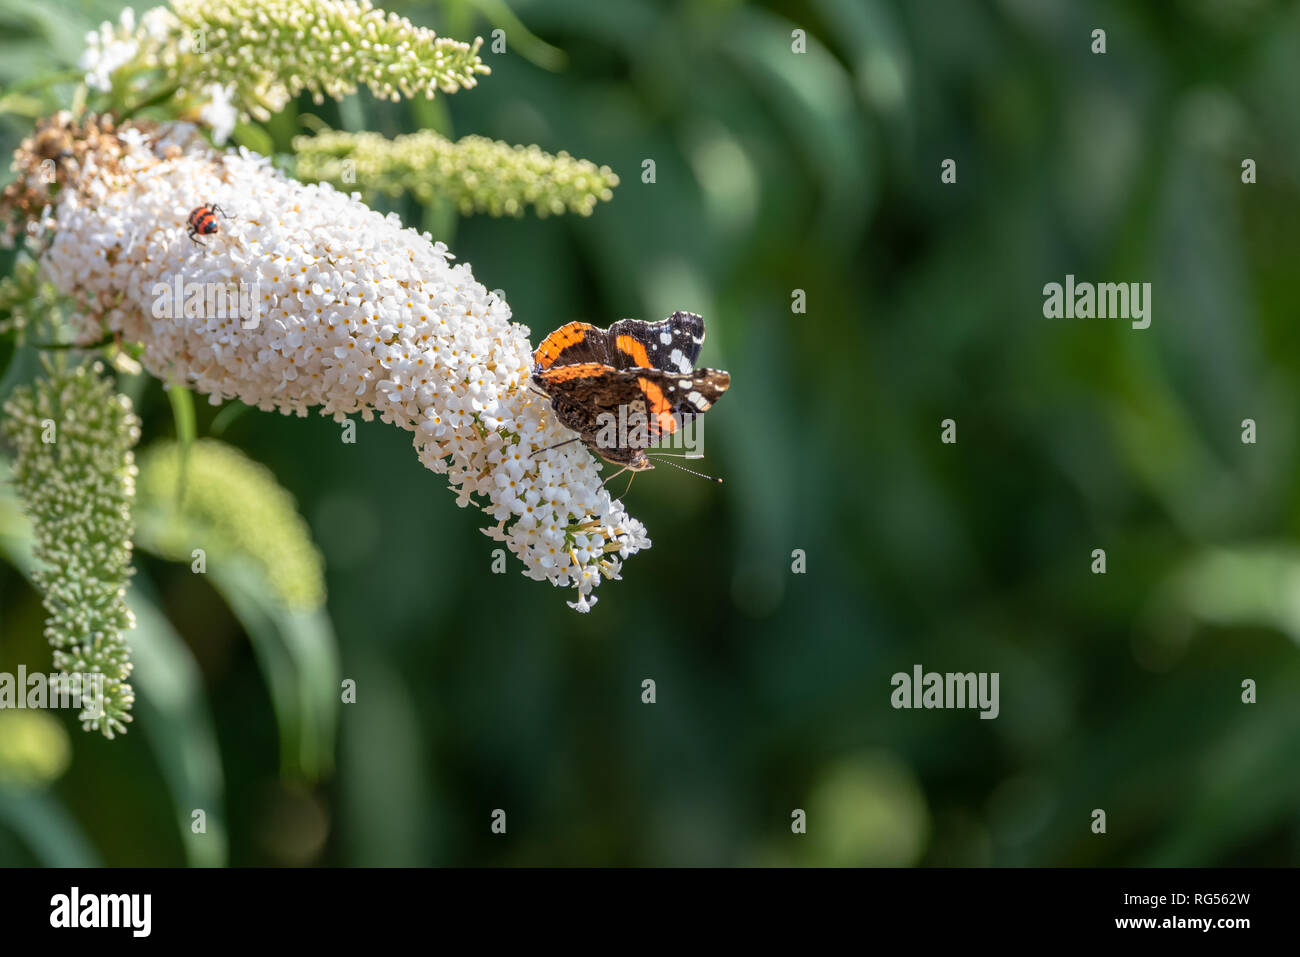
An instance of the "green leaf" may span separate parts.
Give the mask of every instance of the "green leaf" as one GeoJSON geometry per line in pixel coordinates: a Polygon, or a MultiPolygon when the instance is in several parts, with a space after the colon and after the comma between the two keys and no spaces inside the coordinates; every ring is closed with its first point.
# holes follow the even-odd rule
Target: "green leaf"
{"type": "Polygon", "coordinates": [[[128,635],[136,667],[131,679],[136,693],[136,724],[145,732],[173,799],[177,821],[189,866],[224,866],[227,862],[227,839],[224,819],[223,776],[218,745],[206,701],[202,676],[191,650],[152,600],[145,597],[146,584],[137,572],[135,585],[128,594],[128,603],[136,616],[136,628],[128,635]],[[206,833],[194,833],[192,811],[204,811],[206,833]]]}
{"type": "Polygon", "coordinates": [[[332,771],[339,690],[339,670],[335,638],[329,618],[322,610],[293,610],[284,606],[254,562],[242,559],[228,559],[208,564],[208,577],[247,632],[270,692],[280,734],[282,771],[313,781],[332,771]]]}
{"type": "Polygon", "coordinates": [[[30,382],[38,373],[40,369],[39,351],[31,348],[15,348],[0,379],[0,401],[6,398],[16,386],[30,382]]]}
{"type": "Polygon", "coordinates": [[[18,82],[0,85],[0,94],[9,95],[35,89],[42,89],[46,87],[62,83],[68,83],[80,81],[85,75],[84,71],[79,69],[70,69],[46,73],[18,82]]]}
{"type": "Polygon", "coordinates": [[[504,0],[469,0],[471,6],[475,7],[493,26],[502,28],[508,38],[507,52],[515,52],[524,59],[538,67],[556,73],[568,66],[568,55],[561,49],[549,44],[531,32],[514,13],[504,0]]]}
{"type": "Polygon", "coordinates": [[[237,400],[231,400],[223,405],[221,409],[213,419],[209,428],[209,434],[215,437],[221,435],[236,421],[253,408],[253,407],[237,400]]]}
{"type": "Polygon", "coordinates": [[[237,123],[233,130],[232,137],[234,143],[264,156],[270,156],[274,151],[274,143],[271,135],[259,126],[245,123],[237,123]]]}
{"type": "Polygon", "coordinates": [[[873,138],[858,109],[850,79],[839,63],[813,35],[807,38],[807,53],[793,54],[791,48],[792,24],[770,13],[742,7],[736,13],[734,28],[723,35],[721,49],[742,75],[746,75],[784,126],[783,134],[815,172],[824,196],[818,221],[810,233],[824,237],[827,247],[852,248],[849,240],[860,230],[871,205],[878,173],[873,138]]]}
{"type": "Polygon", "coordinates": [[[12,93],[0,97],[0,112],[21,116],[33,119],[40,117],[47,111],[47,104],[40,98],[24,94],[12,93]]]}
{"type": "Polygon", "coordinates": [[[23,513],[20,501],[15,494],[11,478],[11,466],[9,460],[0,456],[0,557],[4,558],[29,580],[36,564],[32,551],[32,535],[29,521],[23,513]]]}
{"type": "Polygon", "coordinates": [[[0,786],[0,821],[7,823],[12,831],[26,844],[41,865],[47,867],[100,867],[102,863],[88,839],[59,799],[48,791],[0,786]]]}
{"type": "Polygon", "coordinates": [[[0,337],[0,382],[3,382],[6,373],[14,357],[16,350],[16,346],[11,336],[0,337]]]}

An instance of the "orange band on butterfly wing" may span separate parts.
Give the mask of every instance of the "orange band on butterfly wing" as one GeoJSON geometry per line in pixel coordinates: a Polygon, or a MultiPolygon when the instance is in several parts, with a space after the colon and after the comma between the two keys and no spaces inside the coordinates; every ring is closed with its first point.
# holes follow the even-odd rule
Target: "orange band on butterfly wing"
{"type": "Polygon", "coordinates": [[[534,363],[544,369],[549,368],[564,350],[585,340],[589,330],[593,328],[589,324],[580,322],[571,322],[550,333],[543,341],[534,354],[534,363]]]}
{"type": "Polygon", "coordinates": [[[645,394],[650,404],[650,410],[657,420],[659,433],[673,434],[677,429],[677,423],[672,406],[666,399],[662,390],[658,385],[644,377],[638,377],[638,383],[645,394]]]}
{"type": "Polygon", "coordinates": [[[632,358],[635,365],[644,368],[652,367],[645,345],[630,335],[624,334],[616,337],[615,346],[619,351],[632,358]]]}
{"type": "Polygon", "coordinates": [[[545,383],[559,383],[581,378],[597,377],[613,371],[610,366],[600,363],[593,362],[568,365],[542,372],[538,377],[545,383]]]}

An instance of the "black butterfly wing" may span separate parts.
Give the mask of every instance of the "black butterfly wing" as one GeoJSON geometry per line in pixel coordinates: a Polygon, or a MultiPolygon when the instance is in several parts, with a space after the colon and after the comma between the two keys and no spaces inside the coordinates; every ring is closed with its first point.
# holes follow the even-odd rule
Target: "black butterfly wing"
{"type": "Polygon", "coordinates": [[[645,399],[652,440],[656,441],[677,431],[682,420],[706,412],[730,386],[730,373],[720,370],[702,369],[684,373],[674,373],[662,370],[637,370],[637,384],[645,399]]]}
{"type": "Polygon", "coordinates": [[[609,360],[617,369],[644,368],[666,370],[672,373],[690,373],[701,350],[705,335],[703,317],[692,313],[678,311],[665,320],[653,323],[632,319],[625,319],[611,325],[607,332],[609,360]]]}

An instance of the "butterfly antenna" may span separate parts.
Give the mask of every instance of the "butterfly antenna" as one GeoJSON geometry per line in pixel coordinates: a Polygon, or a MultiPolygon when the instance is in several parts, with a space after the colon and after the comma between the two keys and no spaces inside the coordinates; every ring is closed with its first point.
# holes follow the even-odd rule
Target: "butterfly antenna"
{"type": "MultiPolygon", "coordinates": [[[[719,484],[724,483],[722,478],[709,475],[689,469],[677,463],[669,461],[665,461],[664,463],[685,472],[719,484]]],[[[659,458],[661,454],[652,457],[659,458]]]]}
{"type": "Polygon", "coordinates": [[[537,450],[537,454],[564,446],[580,440],[582,436],[577,436],[573,438],[542,449],[537,450]]]}

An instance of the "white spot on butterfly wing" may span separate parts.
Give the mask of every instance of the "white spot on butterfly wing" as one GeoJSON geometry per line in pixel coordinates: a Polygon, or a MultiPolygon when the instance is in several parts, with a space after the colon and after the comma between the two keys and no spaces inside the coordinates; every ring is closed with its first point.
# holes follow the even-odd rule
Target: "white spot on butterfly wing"
{"type": "Polygon", "coordinates": [[[659,338],[662,345],[669,345],[672,341],[672,334],[668,331],[661,332],[659,338]]]}

